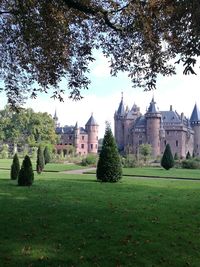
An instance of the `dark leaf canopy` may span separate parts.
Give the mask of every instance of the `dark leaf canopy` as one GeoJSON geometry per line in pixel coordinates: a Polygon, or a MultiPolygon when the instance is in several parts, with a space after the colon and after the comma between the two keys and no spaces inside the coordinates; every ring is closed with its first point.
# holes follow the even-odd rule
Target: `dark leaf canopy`
{"type": "Polygon", "coordinates": [[[67,78],[69,92],[72,99],[81,99],[80,89],[87,89],[90,82],[87,76],[89,71],[89,63],[94,60],[93,55],[94,49],[101,49],[104,55],[110,58],[111,75],[117,75],[118,71],[127,71],[132,81],[134,86],[139,86],[147,90],[155,89],[157,74],[166,75],[175,74],[175,62],[183,64],[183,74],[195,74],[196,60],[200,53],[200,26],[199,22],[200,12],[200,0],[194,0],[103,0],[16,0],[0,0],[0,21],[1,25],[0,32],[0,74],[3,86],[11,106],[16,107],[22,104],[26,97],[36,97],[38,91],[47,92],[53,88],[53,96],[62,100],[63,88],[58,87],[62,78],[67,78]]]}

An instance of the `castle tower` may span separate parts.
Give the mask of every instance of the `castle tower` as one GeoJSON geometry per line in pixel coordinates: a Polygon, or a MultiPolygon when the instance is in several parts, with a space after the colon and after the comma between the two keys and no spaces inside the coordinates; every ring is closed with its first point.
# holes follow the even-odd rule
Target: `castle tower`
{"type": "Polygon", "coordinates": [[[92,114],[85,126],[85,128],[88,134],[88,153],[97,153],[98,151],[98,129],[99,127],[95,120],[93,116],[93,114],[92,114]]]}
{"type": "Polygon", "coordinates": [[[74,129],[74,144],[76,151],[77,152],[78,152],[79,142],[79,140],[80,130],[78,126],[78,122],[76,122],[74,129]]]}
{"type": "Polygon", "coordinates": [[[200,112],[196,104],[195,104],[190,120],[191,126],[194,132],[194,154],[195,156],[199,156],[200,154],[200,112]]]}
{"type": "Polygon", "coordinates": [[[152,147],[152,155],[154,158],[160,155],[160,148],[161,122],[161,114],[156,108],[156,103],[154,100],[154,98],[152,98],[152,100],[147,111],[145,115],[146,119],[146,129],[147,141],[152,147]]]}
{"type": "Polygon", "coordinates": [[[122,93],[122,97],[117,111],[115,112],[114,117],[114,133],[116,142],[118,146],[119,150],[123,150],[124,148],[124,123],[125,111],[123,99],[123,95],[122,93]]]}

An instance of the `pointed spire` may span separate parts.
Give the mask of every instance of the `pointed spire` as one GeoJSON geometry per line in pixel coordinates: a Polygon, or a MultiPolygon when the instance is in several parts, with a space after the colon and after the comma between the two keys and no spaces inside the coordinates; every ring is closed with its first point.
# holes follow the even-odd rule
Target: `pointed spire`
{"type": "Polygon", "coordinates": [[[76,122],[74,129],[76,129],[74,130],[78,129],[78,122],[76,122]]]}
{"type": "Polygon", "coordinates": [[[156,104],[155,106],[156,102],[154,100],[154,96],[153,96],[148,109],[147,112],[150,113],[157,113],[158,112],[156,108],[156,104]]]}
{"type": "Polygon", "coordinates": [[[54,120],[58,120],[56,108],[55,111],[53,118],[54,120]]]}
{"type": "Polygon", "coordinates": [[[190,122],[192,123],[196,123],[200,122],[200,112],[198,108],[196,102],[192,113],[192,114],[190,118],[190,122]]]}
{"type": "Polygon", "coordinates": [[[123,92],[120,94],[122,94],[121,101],[119,105],[118,109],[116,113],[117,115],[121,116],[125,115],[125,110],[123,100],[123,92]]]}
{"type": "Polygon", "coordinates": [[[95,120],[93,116],[93,114],[92,112],[91,116],[86,124],[86,126],[97,125],[98,125],[95,120]]]}

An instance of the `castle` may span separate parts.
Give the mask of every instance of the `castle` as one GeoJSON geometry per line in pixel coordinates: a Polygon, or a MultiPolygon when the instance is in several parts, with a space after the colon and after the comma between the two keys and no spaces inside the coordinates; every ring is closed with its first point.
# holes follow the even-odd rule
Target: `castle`
{"type": "Polygon", "coordinates": [[[75,126],[67,126],[61,127],[58,122],[58,118],[56,112],[56,110],[53,118],[55,122],[55,130],[60,139],[58,144],[56,146],[57,151],[66,149],[69,145],[73,145],[75,149],[75,153],[78,155],[87,155],[88,153],[92,153],[97,154],[98,150],[98,127],[99,127],[94,118],[92,114],[85,126],[85,128],[81,127],[78,127],[78,123],[77,122],[75,126]]]}
{"type": "Polygon", "coordinates": [[[139,153],[139,145],[147,143],[152,146],[152,157],[155,158],[158,156],[163,154],[166,144],[170,145],[173,155],[176,153],[181,157],[186,157],[189,150],[190,155],[200,156],[200,113],[195,103],[190,119],[186,118],[183,113],[179,114],[170,107],[170,109],[166,111],[159,111],[153,97],[147,110],[144,115],[141,114],[140,109],[135,103],[131,109],[124,107],[123,96],[118,108],[114,115],[115,138],[119,149],[122,152],[135,154],[139,153]]]}

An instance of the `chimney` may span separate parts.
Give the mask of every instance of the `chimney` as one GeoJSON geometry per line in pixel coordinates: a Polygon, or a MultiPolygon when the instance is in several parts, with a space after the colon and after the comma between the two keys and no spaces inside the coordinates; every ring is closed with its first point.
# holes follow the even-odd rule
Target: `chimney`
{"type": "Polygon", "coordinates": [[[170,105],[170,111],[172,111],[172,105],[170,105]]]}
{"type": "Polygon", "coordinates": [[[181,116],[181,121],[183,121],[184,117],[184,113],[182,111],[181,116]]]}

